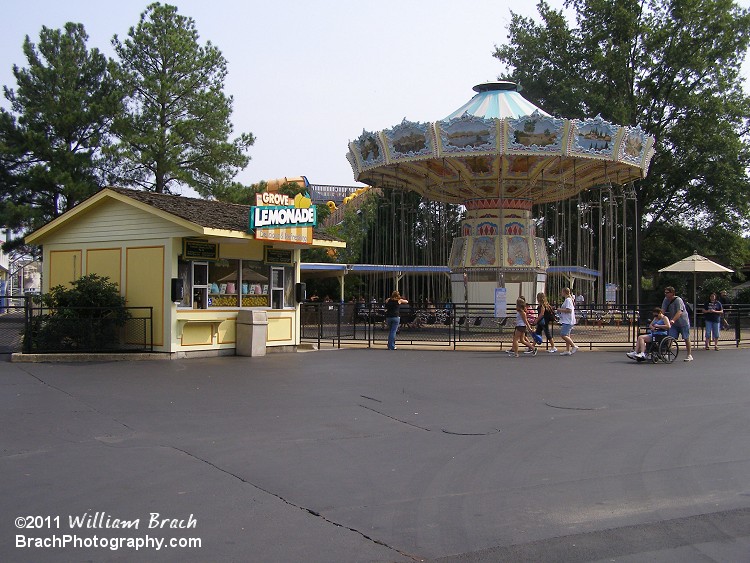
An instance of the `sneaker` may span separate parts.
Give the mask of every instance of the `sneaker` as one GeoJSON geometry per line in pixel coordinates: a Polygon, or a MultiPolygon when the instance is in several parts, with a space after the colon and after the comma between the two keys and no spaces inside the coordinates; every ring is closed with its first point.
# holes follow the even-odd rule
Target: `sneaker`
{"type": "Polygon", "coordinates": [[[686,362],[688,362],[693,361],[694,357],[693,359],[692,355],[688,355],[684,360],[686,362]]]}
{"type": "Polygon", "coordinates": [[[576,353],[577,352],[579,348],[576,346],[574,346],[571,351],[571,355],[576,353]]]}
{"type": "Polygon", "coordinates": [[[536,356],[538,352],[538,351],[535,347],[532,351],[532,356],[536,356]]]}
{"type": "Polygon", "coordinates": [[[529,355],[535,355],[536,353],[536,349],[529,349],[525,351],[522,353],[529,355]]]}
{"type": "Polygon", "coordinates": [[[562,356],[568,356],[572,355],[572,352],[568,351],[566,351],[559,354],[562,356]]]}
{"type": "Polygon", "coordinates": [[[547,351],[549,353],[554,353],[558,352],[558,349],[557,348],[553,348],[547,351]]]}
{"type": "Polygon", "coordinates": [[[637,355],[639,354],[634,351],[633,351],[626,353],[626,356],[632,359],[634,359],[639,356],[637,355]]]}
{"type": "Polygon", "coordinates": [[[508,349],[510,350],[507,350],[507,354],[510,356],[517,356],[517,355],[512,349],[508,349]]]}
{"type": "Polygon", "coordinates": [[[645,351],[640,353],[636,354],[636,357],[641,359],[645,359],[646,357],[645,351]]]}

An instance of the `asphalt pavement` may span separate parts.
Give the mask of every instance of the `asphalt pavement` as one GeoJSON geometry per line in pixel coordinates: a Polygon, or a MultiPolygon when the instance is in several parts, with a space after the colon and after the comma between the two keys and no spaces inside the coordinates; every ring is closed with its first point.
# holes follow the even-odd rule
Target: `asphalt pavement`
{"type": "Polygon", "coordinates": [[[0,362],[0,476],[0,562],[137,561],[242,562],[334,562],[487,561],[747,562],[750,554],[750,350],[726,348],[718,352],[697,350],[694,363],[638,364],[619,352],[580,352],[568,358],[542,352],[536,357],[511,358],[500,352],[343,349],[298,353],[276,353],[254,358],[228,357],[165,361],[40,364],[0,362]]]}

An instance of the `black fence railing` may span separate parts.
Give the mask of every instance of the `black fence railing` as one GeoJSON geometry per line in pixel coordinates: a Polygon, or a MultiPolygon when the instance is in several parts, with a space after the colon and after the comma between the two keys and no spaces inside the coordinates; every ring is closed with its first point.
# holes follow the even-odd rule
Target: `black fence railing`
{"type": "Polygon", "coordinates": [[[10,298],[0,298],[0,354],[9,354],[21,351],[23,339],[25,323],[25,307],[23,304],[23,297],[16,301],[11,301],[10,298]]]}
{"type": "Polygon", "coordinates": [[[40,305],[36,299],[27,299],[25,309],[23,344],[22,349],[24,353],[82,353],[105,352],[153,352],[153,307],[130,307],[114,308],[78,307],[50,308],[40,305]]]}
{"type": "MultiPolygon", "coordinates": [[[[493,304],[471,304],[437,303],[432,306],[401,305],[401,320],[398,336],[399,345],[415,345],[454,348],[476,345],[494,345],[502,349],[511,347],[515,321],[515,310],[507,309],[505,317],[496,317],[493,304]]],[[[383,304],[333,303],[306,303],[301,306],[301,340],[339,347],[343,344],[384,345],[388,340],[383,304]]],[[[630,349],[650,321],[653,305],[607,305],[586,305],[576,310],[576,324],[572,339],[582,348],[620,347],[630,349]]],[[[727,326],[721,331],[720,342],[724,345],[737,345],[750,342],[750,305],[733,305],[726,310],[727,326]]],[[[696,326],[692,330],[692,339],[702,343],[704,336],[702,315],[698,313],[696,326]]],[[[557,323],[553,323],[551,332],[557,346],[562,344],[557,323]]],[[[530,316],[534,321],[536,307],[532,305],[529,310],[530,316]]]]}

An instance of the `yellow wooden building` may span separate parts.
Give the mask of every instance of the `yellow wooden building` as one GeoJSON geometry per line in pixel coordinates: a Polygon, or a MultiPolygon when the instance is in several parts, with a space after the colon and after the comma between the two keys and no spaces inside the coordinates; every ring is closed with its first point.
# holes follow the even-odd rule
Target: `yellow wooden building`
{"type": "Polygon", "coordinates": [[[272,230],[250,229],[250,216],[255,207],[119,188],[105,188],[72,209],[26,237],[26,243],[43,246],[42,293],[92,272],[118,283],[129,307],[153,307],[153,350],[180,356],[196,353],[234,354],[236,345],[236,319],[240,311],[249,309],[267,312],[267,347],[295,347],[300,341],[299,289],[301,249],[307,247],[344,247],[345,243],[306,227],[277,228],[272,230]]]}

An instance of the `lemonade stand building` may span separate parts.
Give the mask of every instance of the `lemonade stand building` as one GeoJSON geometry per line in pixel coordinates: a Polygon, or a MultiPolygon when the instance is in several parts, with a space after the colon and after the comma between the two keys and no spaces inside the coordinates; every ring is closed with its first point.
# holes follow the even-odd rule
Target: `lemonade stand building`
{"type": "Polygon", "coordinates": [[[346,243],[314,231],[315,211],[309,199],[300,195],[293,199],[276,193],[259,194],[256,206],[234,204],[119,188],[104,188],[77,206],[26,237],[26,243],[43,246],[43,293],[58,285],[66,285],[84,275],[95,273],[117,283],[129,307],[153,307],[153,350],[181,356],[190,352],[234,354],[237,343],[236,321],[241,310],[265,311],[268,319],[266,344],[269,348],[295,346],[300,342],[299,286],[301,249],[308,247],[344,247],[346,243]]]}

